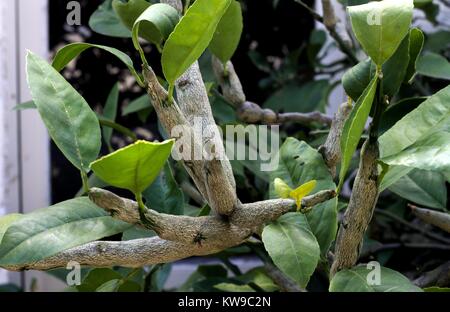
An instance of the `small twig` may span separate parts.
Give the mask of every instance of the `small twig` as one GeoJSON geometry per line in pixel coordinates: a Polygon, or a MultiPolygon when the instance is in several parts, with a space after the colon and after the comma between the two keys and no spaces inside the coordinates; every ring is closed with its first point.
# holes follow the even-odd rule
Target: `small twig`
{"type": "Polygon", "coordinates": [[[450,244],[450,240],[440,236],[434,233],[428,232],[425,229],[425,228],[406,221],[403,219],[399,217],[394,214],[384,210],[378,209],[376,209],[375,212],[377,214],[382,215],[391,219],[403,225],[421,233],[426,236],[430,238],[445,244],[450,244]]]}
{"type": "Polygon", "coordinates": [[[301,288],[293,281],[282,272],[276,267],[270,263],[266,263],[264,267],[269,277],[279,286],[282,291],[287,292],[305,292],[307,291],[301,288]]]}
{"type": "Polygon", "coordinates": [[[203,206],[208,203],[206,201],[201,194],[191,183],[187,181],[183,181],[180,186],[183,192],[186,194],[198,204],[201,206],[203,206]]]}
{"type": "Polygon", "coordinates": [[[135,133],[129,129],[119,124],[105,118],[98,117],[100,125],[111,128],[127,136],[134,142],[138,139],[135,133]]]}
{"type": "Polygon", "coordinates": [[[441,265],[432,271],[426,272],[415,280],[414,279],[414,284],[421,288],[433,286],[444,287],[448,287],[450,284],[450,261],[441,265]]]}
{"type": "Polygon", "coordinates": [[[425,222],[433,225],[440,228],[448,233],[450,233],[450,214],[431,210],[417,207],[412,205],[409,205],[414,215],[421,219],[421,220],[425,222]]]}
{"type": "Polygon", "coordinates": [[[353,64],[357,64],[359,61],[349,44],[345,42],[342,35],[336,30],[337,26],[336,20],[333,7],[329,0],[322,0],[323,7],[324,11],[324,16],[322,16],[313,9],[300,0],[294,0],[298,3],[308,10],[308,11],[313,17],[317,21],[324,24],[330,35],[336,42],[343,53],[347,55],[350,60],[353,64]]]}
{"type": "Polygon", "coordinates": [[[215,75],[222,89],[223,97],[236,109],[238,118],[244,122],[252,124],[256,123],[267,124],[279,124],[287,122],[294,122],[305,125],[310,125],[313,123],[317,123],[331,126],[332,118],[320,112],[300,113],[295,112],[281,113],[279,114],[269,109],[264,109],[255,103],[247,101],[240,80],[235,71],[233,64],[229,61],[226,65],[227,70],[225,75],[225,68],[221,61],[214,57],[213,56],[212,62],[215,75]]]}

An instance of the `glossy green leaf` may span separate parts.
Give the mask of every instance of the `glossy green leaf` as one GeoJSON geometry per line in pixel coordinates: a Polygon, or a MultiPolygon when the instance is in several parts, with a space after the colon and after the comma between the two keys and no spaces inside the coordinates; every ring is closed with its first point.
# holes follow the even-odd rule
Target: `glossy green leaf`
{"type": "Polygon", "coordinates": [[[277,221],[271,223],[265,227],[262,234],[262,238],[265,247],[270,256],[277,267],[296,282],[302,287],[306,287],[318,263],[320,256],[320,247],[313,233],[312,233],[305,215],[298,213],[288,213],[279,218],[277,221]]]}
{"type": "Polygon", "coordinates": [[[414,169],[407,174],[401,177],[397,181],[397,182],[389,186],[389,190],[402,197],[414,203],[432,208],[441,209],[446,209],[447,199],[447,191],[445,183],[445,179],[440,173],[416,169],[414,169]]]}
{"type": "Polygon", "coordinates": [[[379,286],[375,278],[371,278],[376,274],[375,269],[368,269],[365,265],[361,265],[348,270],[344,270],[337,273],[331,281],[329,290],[332,292],[422,292],[422,289],[416,286],[403,275],[393,270],[384,267],[380,267],[380,275],[379,286]]]}
{"type": "Polygon", "coordinates": [[[105,0],[91,16],[89,20],[89,26],[92,30],[96,32],[107,36],[118,37],[122,37],[126,38],[131,37],[131,32],[120,21],[117,15],[114,11],[112,5],[113,0],[105,0]]]}
{"type": "Polygon", "coordinates": [[[64,250],[119,233],[130,227],[131,225],[113,218],[106,212],[102,209],[98,207],[86,197],[82,197],[60,203],[47,208],[41,209],[29,214],[25,215],[10,226],[4,235],[0,247],[0,264],[5,265],[26,264],[44,259],[64,250]]]}
{"type": "Polygon", "coordinates": [[[175,82],[201,55],[208,46],[213,36],[219,22],[232,0],[196,0],[179,22],[165,43],[162,55],[162,66],[165,77],[169,84],[169,90],[173,90],[175,82]]]}
{"type": "MultiPolygon", "coordinates": [[[[279,196],[275,193],[273,180],[280,178],[293,188],[315,179],[317,183],[313,193],[323,190],[335,189],[336,187],[321,154],[304,142],[301,142],[293,138],[288,138],[284,143],[280,149],[279,156],[279,164],[277,169],[270,173],[271,182],[270,189],[270,198],[276,198],[279,196]]],[[[322,257],[326,254],[331,244],[335,238],[337,230],[337,199],[335,198],[315,206],[306,214],[310,227],[316,238],[320,246],[322,257]]]]}
{"type": "Polygon", "coordinates": [[[175,215],[183,215],[184,211],[184,196],[175,179],[169,164],[167,162],[164,168],[156,179],[143,193],[143,195],[146,200],[146,205],[150,208],[159,212],[175,215]]]}
{"type": "Polygon", "coordinates": [[[133,62],[129,56],[123,52],[114,48],[109,47],[105,46],[86,43],[73,43],[68,45],[67,45],[58,51],[54,58],[52,65],[57,71],[61,71],[68,63],[78,56],[83,52],[90,48],[95,48],[103,50],[110,53],[115,56],[127,66],[127,67],[134,76],[139,84],[142,86],[144,86],[142,79],[136,71],[134,67],[133,62]]]}
{"type": "Polygon", "coordinates": [[[153,108],[148,95],[146,94],[145,94],[141,96],[130,102],[122,111],[122,116],[126,116],[130,114],[139,112],[145,110],[149,109],[152,110],[153,108]]]}
{"type": "MultiPolygon", "coordinates": [[[[382,65],[383,79],[383,92],[390,97],[394,96],[399,90],[406,77],[408,67],[410,64],[410,35],[408,34],[402,41],[393,55],[382,65]]],[[[347,95],[351,97],[355,101],[357,101],[372,80],[376,73],[376,66],[370,59],[366,59],[353,67],[345,73],[342,79],[342,82],[347,95]]]]}
{"type": "Polygon", "coordinates": [[[212,40],[209,46],[212,53],[224,64],[231,59],[238,46],[241,36],[243,28],[243,23],[242,10],[240,2],[235,0],[232,0],[230,5],[218,24],[212,40]]]}
{"type": "MultiPolygon", "coordinates": [[[[135,22],[142,13],[152,5],[146,0],[129,0],[125,1],[119,0],[113,0],[112,5],[113,9],[115,13],[122,25],[130,31],[132,30],[135,22]]],[[[139,32],[139,36],[147,40],[147,41],[152,42],[153,35],[153,30],[146,27],[143,27],[139,32]]]]}
{"type": "Polygon", "coordinates": [[[91,168],[98,177],[113,186],[130,190],[135,194],[143,192],[156,178],[170,155],[174,141],[171,140],[160,143],[156,143],[144,141],[140,141],[112,153],[99,159],[91,164],[91,168]]]}
{"type": "MultiPolygon", "coordinates": [[[[115,121],[117,115],[117,111],[119,98],[119,88],[118,83],[116,83],[110,92],[106,101],[106,103],[103,110],[103,116],[108,119],[112,121],[115,121]]],[[[103,126],[102,128],[103,134],[103,138],[110,150],[112,150],[111,143],[111,139],[113,130],[111,127],[107,127],[103,126]]]]}
{"type": "Polygon", "coordinates": [[[367,60],[362,61],[351,68],[343,75],[342,82],[344,88],[347,95],[349,96],[356,102],[370,83],[376,73],[376,69],[370,59],[365,59],[367,60]]]}
{"type": "Polygon", "coordinates": [[[394,54],[388,59],[382,67],[383,77],[383,90],[384,94],[390,97],[394,96],[399,90],[401,86],[404,81],[410,61],[410,36],[408,33],[401,42],[394,54]]]}
{"type": "Polygon", "coordinates": [[[416,73],[416,69],[419,56],[423,48],[424,42],[424,35],[422,31],[418,28],[414,28],[410,30],[410,41],[409,52],[410,58],[408,67],[406,73],[405,78],[405,82],[412,83],[416,73]]]}
{"type": "Polygon", "coordinates": [[[163,40],[167,39],[174,29],[179,20],[179,14],[177,10],[169,4],[159,3],[150,6],[137,18],[133,25],[132,32],[132,38],[134,46],[141,54],[144,60],[145,59],[143,51],[139,43],[139,39],[140,29],[145,29],[146,39],[151,42],[157,45],[161,44],[163,40]]]}
{"type": "Polygon", "coordinates": [[[407,34],[412,20],[413,8],[413,0],[385,0],[378,2],[372,2],[365,4],[356,6],[348,7],[348,11],[350,18],[353,30],[358,40],[365,51],[369,55],[376,65],[380,67],[394,54],[401,42],[407,34]]]}
{"type": "Polygon", "coordinates": [[[381,159],[398,153],[422,138],[450,124],[450,85],[430,97],[417,108],[405,116],[379,138],[380,153],[381,159]]]}
{"type": "Polygon", "coordinates": [[[431,134],[416,142],[399,153],[386,157],[382,158],[382,160],[385,164],[409,167],[435,171],[443,171],[450,170],[450,132],[444,131],[441,131],[431,134]]]}
{"type": "Polygon", "coordinates": [[[16,214],[10,214],[0,217],[0,244],[2,241],[2,239],[4,235],[7,230],[13,223],[14,222],[20,219],[20,218],[24,215],[15,213],[16,214]]]}
{"type": "Polygon", "coordinates": [[[344,127],[340,144],[341,146],[342,156],[341,167],[339,177],[340,180],[338,189],[344,184],[346,174],[353,156],[355,152],[366,124],[367,119],[370,113],[374,99],[378,80],[376,76],[375,76],[370,83],[353,108],[351,113],[344,126],[344,127]]]}
{"type": "Polygon", "coordinates": [[[439,54],[430,52],[420,57],[417,63],[417,73],[424,76],[441,79],[450,80],[450,62],[446,58],[439,54]]]}
{"type": "Polygon", "coordinates": [[[97,158],[101,145],[101,136],[99,123],[95,114],[81,95],[51,66],[47,62],[31,52],[27,53],[27,77],[32,97],[53,141],[72,164],[83,172],[88,172],[90,163],[97,158]]]}

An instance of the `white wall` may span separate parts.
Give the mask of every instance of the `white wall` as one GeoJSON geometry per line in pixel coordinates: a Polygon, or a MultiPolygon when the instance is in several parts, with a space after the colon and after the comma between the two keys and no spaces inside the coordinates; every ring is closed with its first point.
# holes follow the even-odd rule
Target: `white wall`
{"type": "MultiPolygon", "coordinates": [[[[44,57],[48,56],[48,41],[47,0],[0,0],[0,214],[16,212],[29,212],[35,209],[47,206],[50,201],[50,173],[49,140],[46,130],[37,112],[33,110],[18,112],[13,110],[14,105],[30,100],[25,73],[25,56],[27,48],[44,57]]],[[[26,277],[22,274],[9,274],[0,270],[0,283],[8,281],[18,283],[26,277]]]]}

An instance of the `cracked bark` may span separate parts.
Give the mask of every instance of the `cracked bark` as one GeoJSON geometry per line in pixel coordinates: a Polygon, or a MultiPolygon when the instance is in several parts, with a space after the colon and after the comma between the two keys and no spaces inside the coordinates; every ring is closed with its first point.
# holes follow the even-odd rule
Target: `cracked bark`
{"type": "MultiPolygon", "coordinates": [[[[48,258],[36,262],[17,265],[7,265],[2,267],[12,271],[29,270],[47,270],[59,267],[65,267],[69,261],[75,261],[83,265],[93,267],[109,267],[113,266],[134,267],[141,267],[147,265],[171,262],[193,256],[201,256],[213,254],[228,248],[241,244],[263,224],[275,220],[282,215],[296,208],[295,201],[290,199],[277,199],[245,204],[238,208],[227,221],[217,215],[199,218],[184,216],[176,216],[158,213],[149,209],[145,213],[155,221],[158,237],[147,238],[120,242],[97,241],[66,250],[48,258]]],[[[94,188],[90,193],[90,197],[93,202],[110,213],[113,217],[129,223],[145,227],[141,222],[136,202],[128,199],[122,198],[108,191],[94,188]]],[[[328,199],[335,194],[331,190],[305,197],[302,202],[305,207],[328,199]]]]}
{"type": "Polygon", "coordinates": [[[379,156],[378,144],[367,139],[361,151],[361,156],[358,173],[357,174],[349,203],[339,230],[336,242],[335,255],[331,270],[331,276],[343,269],[350,268],[356,264],[361,250],[364,234],[371,220],[378,198],[378,188],[377,179],[378,175],[377,160],[379,156]]]}

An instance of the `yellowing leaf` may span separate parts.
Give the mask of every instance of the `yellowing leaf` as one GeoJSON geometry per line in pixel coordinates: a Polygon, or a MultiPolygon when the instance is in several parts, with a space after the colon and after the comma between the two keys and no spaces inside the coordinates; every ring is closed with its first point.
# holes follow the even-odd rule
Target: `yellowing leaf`
{"type": "Polygon", "coordinates": [[[274,188],[277,195],[281,198],[289,198],[290,196],[291,191],[293,191],[282,179],[278,178],[277,177],[274,181],[274,188]]]}
{"type": "Polygon", "coordinates": [[[307,195],[316,187],[317,182],[316,180],[312,180],[300,186],[296,189],[291,191],[290,193],[290,197],[294,199],[296,202],[297,208],[300,209],[301,207],[301,202],[303,198],[307,195]]]}

